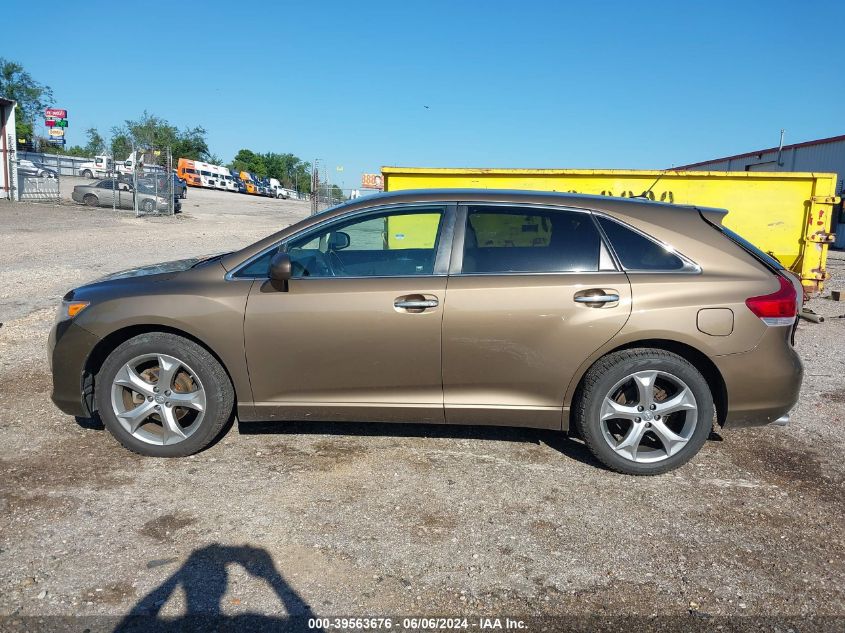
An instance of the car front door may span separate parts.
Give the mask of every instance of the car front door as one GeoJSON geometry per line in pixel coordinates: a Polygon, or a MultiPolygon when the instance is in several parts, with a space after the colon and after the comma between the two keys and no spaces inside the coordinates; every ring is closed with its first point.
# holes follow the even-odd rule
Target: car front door
{"type": "Polygon", "coordinates": [[[631,308],[631,292],[626,274],[618,270],[588,210],[508,205],[466,205],[459,206],[443,326],[443,376],[446,423],[465,424],[506,424],[560,429],[565,392],[576,370],[589,355],[615,335],[627,321],[631,308]]]}
{"type": "Polygon", "coordinates": [[[451,232],[443,229],[454,220],[454,206],[437,204],[374,209],[355,214],[306,231],[280,246],[291,256],[293,276],[283,290],[266,279],[270,251],[235,273],[233,280],[255,277],[249,294],[244,323],[245,345],[256,419],[348,420],[444,423],[441,371],[441,324],[445,295],[451,232]]]}

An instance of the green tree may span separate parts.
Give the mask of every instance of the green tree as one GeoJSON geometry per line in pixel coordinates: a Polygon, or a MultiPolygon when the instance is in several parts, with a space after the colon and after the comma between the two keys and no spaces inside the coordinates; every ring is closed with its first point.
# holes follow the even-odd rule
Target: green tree
{"type": "Polygon", "coordinates": [[[181,158],[210,162],[211,155],[206,138],[207,132],[203,127],[197,126],[181,130],[164,119],[145,111],[138,120],[126,120],[123,125],[112,128],[112,150],[116,159],[122,160],[128,156],[133,145],[138,150],[170,148],[174,162],[181,158]]]}
{"type": "Polygon", "coordinates": [[[270,152],[262,154],[248,149],[241,149],[230,164],[230,168],[239,171],[246,171],[254,173],[261,177],[275,178],[281,182],[283,186],[303,192],[310,192],[311,170],[310,164],[302,161],[292,153],[281,153],[270,152]]]}
{"type": "Polygon", "coordinates": [[[106,145],[105,141],[96,128],[92,127],[86,130],[87,139],[87,143],[84,148],[86,155],[92,157],[98,154],[101,154],[105,151],[106,145]]]}
{"type": "Polygon", "coordinates": [[[132,141],[126,131],[119,127],[112,128],[110,146],[111,153],[115,160],[124,160],[128,157],[132,150],[132,141]]]}
{"type": "Polygon", "coordinates": [[[17,102],[16,113],[16,133],[18,137],[31,139],[33,135],[33,128],[36,117],[42,114],[44,109],[52,104],[54,98],[51,88],[37,81],[18,63],[0,57],[0,95],[17,102]]]}
{"type": "Polygon", "coordinates": [[[347,199],[343,192],[341,188],[337,185],[331,185],[331,198],[333,204],[338,204],[347,199]]]}
{"type": "Polygon", "coordinates": [[[193,128],[189,128],[177,133],[174,142],[170,145],[173,158],[175,163],[180,158],[184,158],[209,162],[215,164],[220,159],[210,153],[206,138],[207,131],[203,128],[198,126],[193,128]]]}

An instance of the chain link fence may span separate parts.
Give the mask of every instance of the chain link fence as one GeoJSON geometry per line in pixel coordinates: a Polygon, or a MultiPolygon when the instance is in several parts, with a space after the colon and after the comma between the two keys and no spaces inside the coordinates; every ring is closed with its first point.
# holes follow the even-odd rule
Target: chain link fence
{"type": "Polygon", "coordinates": [[[328,176],[328,171],[325,167],[323,161],[318,159],[312,167],[311,180],[311,192],[310,196],[311,206],[311,213],[315,214],[337,205],[346,200],[347,196],[341,188],[336,184],[332,184],[328,176]]]}
{"type": "Polygon", "coordinates": [[[177,180],[173,170],[173,160],[170,148],[157,149],[152,148],[134,152],[132,157],[124,163],[121,173],[130,176],[133,188],[136,215],[173,215],[181,210],[181,192],[176,189],[177,180]]]}
{"type": "Polygon", "coordinates": [[[59,202],[69,194],[72,201],[89,206],[133,211],[137,216],[152,215],[172,215],[181,211],[184,184],[174,176],[171,148],[148,148],[132,151],[130,155],[119,160],[108,154],[87,158],[19,151],[13,162],[13,173],[17,174],[17,200],[32,202],[59,202]],[[62,186],[70,190],[62,192],[62,186]]]}
{"type": "Polygon", "coordinates": [[[41,162],[27,158],[22,157],[20,152],[11,161],[13,186],[17,191],[13,193],[16,200],[28,202],[42,202],[57,203],[61,200],[60,189],[60,171],[47,166],[41,162]]]}

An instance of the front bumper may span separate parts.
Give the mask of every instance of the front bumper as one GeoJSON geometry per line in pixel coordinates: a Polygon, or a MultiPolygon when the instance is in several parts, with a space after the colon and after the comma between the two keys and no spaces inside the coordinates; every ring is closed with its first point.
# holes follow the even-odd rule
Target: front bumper
{"type": "Polygon", "coordinates": [[[713,361],[721,373],[727,389],[728,409],[724,426],[732,428],[769,425],[767,424],[783,425],[788,422],[788,413],[798,401],[803,374],[803,367],[799,356],[780,327],[771,327],[764,335],[756,347],[748,352],[712,357],[713,361]]]}
{"type": "Polygon", "coordinates": [[[86,330],[76,325],[70,319],[56,323],[51,330],[48,341],[48,358],[52,372],[53,384],[51,399],[58,408],[66,414],[88,418],[92,413],[87,403],[85,388],[90,389],[90,385],[83,385],[85,365],[91,353],[100,339],[86,330]]]}

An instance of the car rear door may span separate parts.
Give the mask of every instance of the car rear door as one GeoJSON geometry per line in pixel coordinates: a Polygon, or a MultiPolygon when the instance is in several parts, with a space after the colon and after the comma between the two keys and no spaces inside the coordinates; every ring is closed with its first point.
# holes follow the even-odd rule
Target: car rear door
{"type": "Polygon", "coordinates": [[[560,429],[565,391],[578,367],[593,352],[620,331],[631,311],[631,292],[627,276],[617,268],[588,210],[485,203],[461,205],[458,210],[443,325],[443,381],[446,422],[452,424],[505,424],[560,429]]]}
{"type": "Polygon", "coordinates": [[[257,419],[351,420],[444,423],[441,372],[441,327],[452,232],[445,228],[454,222],[454,205],[425,204],[373,209],[328,222],[282,244],[292,259],[293,277],[282,290],[267,280],[267,266],[274,249],[233,275],[233,280],[254,278],[246,309],[244,331],[246,353],[257,419]]]}

